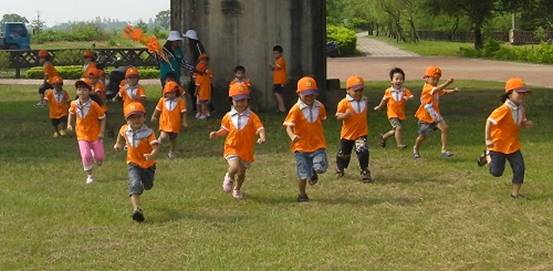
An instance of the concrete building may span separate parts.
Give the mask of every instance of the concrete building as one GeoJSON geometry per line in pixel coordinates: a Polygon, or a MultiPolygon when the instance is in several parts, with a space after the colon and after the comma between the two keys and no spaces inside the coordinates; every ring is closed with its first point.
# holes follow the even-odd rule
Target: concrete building
{"type": "Polygon", "coordinates": [[[233,77],[233,68],[238,64],[246,67],[248,76],[254,84],[255,98],[260,109],[274,110],[272,88],[272,72],[269,65],[272,61],[272,47],[277,44],[283,47],[286,60],[289,82],[286,93],[288,105],[295,101],[295,83],[302,75],[314,75],[323,89],[325,87],[326,79],[326,19],[325,0],[171,0],[171,29],[185,32],[189,29],[196,30],[211,59],[211,66],[215,74],[214,85],[214,102],[218,108],[227,108],[227,84],[233,77]]]}

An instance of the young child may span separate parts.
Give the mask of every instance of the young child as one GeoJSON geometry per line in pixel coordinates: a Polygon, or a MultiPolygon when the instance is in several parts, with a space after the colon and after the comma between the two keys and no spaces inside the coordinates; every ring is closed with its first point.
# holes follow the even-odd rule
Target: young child
{"type": "Polygon", "coordinates": [[[418,159],[421,157],[420,152],[420,147],[424,140],[434,131],[438,129],[441,131],[441,156],[445,158],[453,157],[453,153],[448,150],[448,126],[440,112],[439,100],[441,96],[461,91],[457,88],[451,89],[446,89],[450,84],[454,82],[453,78],[448,79],[445,83],[439,85],[439,83],[442,73],[441,69],[437,66],[428,66],[423,77],[425,82],[421,94],[420,102],[421,104],[415,114],[419,121],[418,120],[419,125],[418,136],[413,148],[413,158],[418,159]]]}
{"type": "Polygon", "coordinates": [[[49,117],[51,121],[54,128],[54,132],[53,137],[64,136],[66,135],[65,129],[67,122],[67,118],[69,106],[69,96],[67,91],[63,90],[63,79],[59,76],[54,76],[51,80],[51,82],[53,89],[46,90],[44,100],[48,103],[49,107],[49,117]]]}
{"type": "Polygon", "coordinates": [[[290,109],[286,118],[283,124],[291,141],[291,151],[295,154],[297,170],[299,194],[297,198],[298,202],[310,201],[306,191],[307,180],[312,186],[318,182],[318,174],[326,172],[328,165],[326,151],[326,145],[323,128],[323,121],[327,118],[326,110],[323,104],[316,99],[318,92],[317,83],[314,78],[306,76],[300,79],[297,84],[297,91],[299,98],[298,102],[290,109]]]}
{"type": "Polygon", "coordinates": [[[506,160],[510,163],[513,172],[511,198],[515,199],[525,197],[519,192],[524,181],[525,166],[521,149],[520,137],[519,133],[521,128],[529,128],[533,127],[533,122],[527,119],[525,108],[523,104],[530,91],[526,86],[524,81],[521,78],[515,77],[510,79],[506,82],[504,95],[502,97],[503,104],[494,110],[487,119],[485,129],[485,141],[487,149],[478,161],[479,166],[489,165],[490,174],[496,177],[501,177],[504,171],[506,160]]]}
{"type": "Polygon", "coordinates": [[[139,84],[139,72],[137,68],[133,67],[129,67],[125,73],[125,79],[122,83],[119,90],[118,96],[123,102],[123,109],[127,107],[131,102],[137,102],[144,103],[146,99],[145,89],[139,84]]]}
{"type": "Polygon", "coordinates": [[[210,117],[210,113],[209,106],[211,102],[212,90],[212,84],[213,74],[210,68],[208,67],[209,63],[209,57],[205,54],[201,54],[198,58],[198,63],[196,67],[196,71],[193,76],[196,86],[197,106],[197,110],[196,119],[203,120],[210,117]]]}
{"type": "Polygon", "coordinates": [[[364,86],[364,80],[358,76],[352,76],[347,79],[346,86],[347,95],[338,103],[336,115],[336,119],[342,122],[342,126],[340,134],[340,147],[336,157],[336,162],[337,166],[336,173],[338,177],[344,176],[344,169],[348,167],[350,161],[352,150],[355,146],[355,150],[359,162],[361,179],[364,183],[368,183],[372,181],[371,174],[369,167],[369,159],[370,155],[367,141],[368,131],[367,115],[368,111],[368,105],[367,98],[363,96],[364,86]]]}
{"type": "Polygon", "coordinates": [[[86,78],[89,73],[90,70],[93,69],[98,69],[98,67],[96,63],[96,55],[93,51],[89,50],[85,50],[83,53],[83,62],[84,60],[83,69],[83,73],[82,77],[85,78],[86,78]]]}
{"type": "Polygon", "coordinates": [[[273,46],[273,53],[274,63],[271,63],[270,66],[273,72],[273,91],[278,112],[283,113],[286,111],[283,96],[285,84],[287,83],[286,62],[283,56],[283,48],[279,45],[273,46]]]}
{"type": "Polygon", "coordinates": [[[92,94],[98,96],[102,103],[102,107],[107,114],[108,111],[107,100],[105,84],[100,80],[100,70],[90,67],[87,72],[85,81],[89,84],[92,90],[92,94]]]}
{"type": "Polygon", "coordinates": [[[385,93],[379,105],[373,108],[376,111],[381,110],[386,103],[387,107],[387,116],[392,128],[392,129],[385,133],[380,135],[380,140],[379,145],[384,148],[386,145],[386,140],[391,137],[395,137],[396,145],[398,149],[404,149],[408,146],[402,143],[402,122],[406,119],[405,112],[406,101],[413,99],[414,96],[412,95],[411,90],[404,87],[405,75],[404,71],[399,68],[393,68],[390,72],[391,87],[385,90],[385,93]]]}
{"type": "MultiPolygon", "coordinates": [[[[167,73],[166,78],[165,77],[166,82],[173,82],[177,84],[178,88],[177,96],[182,97],[186,102],[186,97],[188,97],[188,93],[186,89],[178,82],[176,74],[172,72],[168,72],[170,73],[167,73]]],[[[161,90],[161,94],[163,97],[164,88],[162,88],[161,90]]]]}
{"type": "Polygon", "coordinates": [[[237,83],[230,86],[229,92],[229,96],[232,102],[232,109],[222,119],[220,129],[209,134],[210,139],[214,139],[218,137],[226,136],[224,147],[224,156],[228,164],[228,169],[225,175],[222,187],[225,192],[230,193],[232,190],[232,196],[237,199],[243,198],[241,191],[246,175],[246,171],[254,160],[254,148],[256,135],[258,136],[257,143],[262,145],[266,140],[265,130],[258,116],[249,109],[250,92],[249,87],[245,84],[237,83]]]}
{"type": "Polygon", "coordinates": [[[67,130],[73,131],[72,120],[76,119],[75,129],[81,156],[83,167],[86,174],[86,183],[90,184],[94,182],[93,168],[95,163],[100,166],[104,159],[103,137],[105,128],[105,115],[104,111],[100,105],[91,99],[91,87],[83,80],[79,80],[75,83],[78,99],[70,103],[67,130]]]}
{"type": "Polygon", "coordinates": [[[39,63],[43,65],[44,79],[43,83],[41,85],[38,90],[39,95],[40,99],[35,106],[40,107],[45,105],[44,94],[47,89],[52,89],[51,81],[53,77],[60,75],[52,63],[52,59],[48,51],[44,50],[39,50],[38,53],[39,63]]]}
{"type": "Polygon", "coordinates": [[[236,83],[240,83],[245,85],[249,88],[251,93],[251,83],[249,78],[247,78],[246,74],[246,70],[244,66],[239,65],[235,67],[234,72],[234,79],[229,83],[229,87],[236,83]]]}
{"type": "Polygon", "coordinates": [[[188,127],[186,111],[187,112],[185,100],[179,95],[179,85],[173,81],[166,81],[163,91],[164,96],[160,98],[155,110],[151,118],[151,123],[155,122],[159,119],[159,126],[160,134],[158,140],[159,144],[168,139],[170,140],[170,149],[167,157],[172,160],[175,159],[176,140],[180,132],[188,127]]]}
{"type": "Polygon", "coordinates": [[[158,151],[158,143],[153,130],[144,125],[146,112],[144,106],[138,102],[131,102],[124,110],[125,119],[127,123],[121,127],[114,147],[116,151],[126,147],[127,152],[128,180],[128,194],[133,208],[132,217],[133,221],[142,222],[145,220],[142,209],[140,207],[140,195],[146,190],[150,190],[154,184],[154,177],[156,169],[156,163],[155,156],[158,151]]]}

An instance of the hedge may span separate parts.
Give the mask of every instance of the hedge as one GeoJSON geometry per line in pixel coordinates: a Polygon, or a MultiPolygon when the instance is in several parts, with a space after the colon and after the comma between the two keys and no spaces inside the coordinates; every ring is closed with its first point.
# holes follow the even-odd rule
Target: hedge
{"type": "MultiPolygon", "coordinates": [[[[60,74],[63,79],[77,79],[81,78],[83,71],[83,66],[57,66],[56,68],[60,74]]],[[[139,67],[140,75],[142,79],[155,79],[159,78],[159,70],[154,68],[148,67],[139,67]]],[[[43,67],[34,67],[26,70],[26,78],[33,79],[44,79],[43,67]]],[[[109,74],[114,68],[106,68],[106,73],[109,74]]]]}
{"type": "Polygon", "coordinates": [[[356,54],[356,45],[357,39],[355,31],[352,30],[343,26],[331,25],[327,25],[327,37],[328,41],[332,41],[337,43],[339,51],[339,56],[350,56],[356,54]]]}
{"type": "Polygon", "coordinates": [[[477,58],[488,58],[501,60],[525,62],[530,63],[553,64],[553,45],[548,43],[543,43],[537,46],[525,47],[515,47],[502,45],[496,41],[490,40],[485,43],[483,50],[478,50],[471,48],[460,48],[459,54],[460,56],[477,58]]]}

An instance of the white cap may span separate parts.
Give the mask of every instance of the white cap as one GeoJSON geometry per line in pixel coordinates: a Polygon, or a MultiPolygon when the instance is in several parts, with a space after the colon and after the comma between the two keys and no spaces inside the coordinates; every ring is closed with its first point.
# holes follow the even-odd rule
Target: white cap
{"type": "Polygon", "coordinates": [[[183,40],[179,31],[170,31],[169,35],[168,36],[167,41],[179,41],[183,40]]]}
{"type": "Polygon", "coordinates": [[[195,40],[199,40],[198,37],[197,32],[195,30],[189,29],[191,30],[187,30],[185,34],[183,36],[187,38],[195,40]]]}

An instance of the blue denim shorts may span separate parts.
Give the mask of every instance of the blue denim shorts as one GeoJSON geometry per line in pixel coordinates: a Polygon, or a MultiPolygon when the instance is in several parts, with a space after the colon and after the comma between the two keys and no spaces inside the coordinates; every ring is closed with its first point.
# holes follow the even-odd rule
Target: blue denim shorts
{"type": "Polygon", "coordinates": [[[153,187],[154,183],[154,177],[156,168],[155,165],[149,168],[142,168],[134,164],[130,163],[128,166],[128,192],[129,196],[134,195],[141,195],[144,190],[149,190],[153,187]]]}
{"type": "Polygon", "coordinates": [[[314,172],[319,173],[323,173],[327,171],[328,165],[327,157],[326,152],[323,148],[314,152],[307,153],[305,152],[295,152],[296,163],[297,167],[297,176],[299,180],[308,180],[312,177],[314,172]]]}

